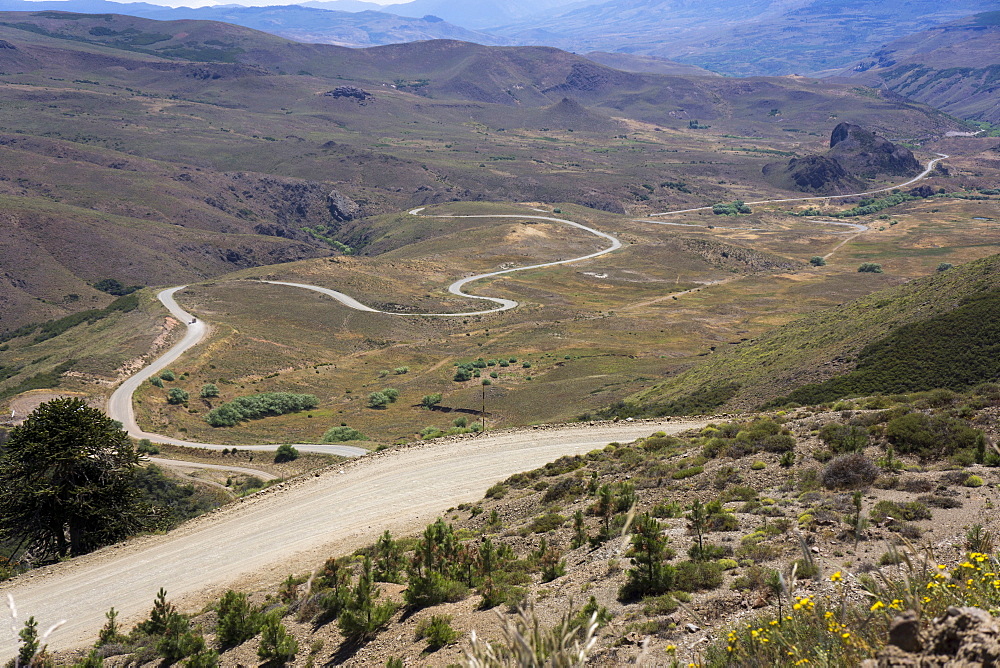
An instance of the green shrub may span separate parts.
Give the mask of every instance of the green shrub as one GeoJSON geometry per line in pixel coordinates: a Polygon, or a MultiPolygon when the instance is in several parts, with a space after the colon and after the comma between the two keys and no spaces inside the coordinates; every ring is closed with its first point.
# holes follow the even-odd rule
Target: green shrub
{"type": "Polygon", "coordinates": [[[213,383],[205,383],[201,388],[200,393],[200,397],[205,398],[217,397],[220,393],[218,386],[213,383]]]}
{"type": "Polygon", "coordinates": [[[863,263],[859,266],[857,271],[861,273],[884,273],[881,265],[877,263],[865,262],[867,263],[863,263]]]}
{"type": "Polygon", "coordinates": [[[356,429],[341,425],[333,427],[328,430],[323,434],[322,441],[325,443],[332,443],[345,442],[355,440],[365,440],[366,436],[356,429]]]}
{"type": "Polygon", "coordinates": [[[751,466],[751,470],[762,470],[766,468],[766,464],[762,461],[758,460],[753,462],[751,466]]]}
{"type": "Polygon", "coordinates": [[[399,396],[399,391],[393,388],[384,388],[381,392],[387,399],[389,403],[394,403],[398,400],[399,396]]]}
{"type": "Polygon", "coordinates": [[[547,513],[534,519],[527,528],[527,531],[533,533],[546,533],[554,530],[565,524],[566,518],[558,513],[547,513]]]}
{"type": "Polygon", "coordinates": [[[141,454],[152,455],[160,454],[160,449],[148,439],[140,439],[137,444],[136,451],[141,454]]]}
{"type": "Polygon", "coordinates": [[[974,488],[981,487],[984,483],[983,479],[979,476],[973,474],[968,477],[963,484],[967,487],[974,488]]]}
{"type": "Polygon", "coordinates": [[[296,460],[300,455],[299,450],[288,444],[282,444],[277,448],[274,459],[274,463],[282,463],[296,460]]]}
{"type": "Polygon", "coordinates": [[[430,410],[441,403],[442,399],[442,393],[434,393],[427,395],[423,396],[421,400],[421,405],[425,408],[430,410]]]}
{"type": "Polygon", "coordinates": [[[837,453],[845,453],[858,452],[869,445],[870,439],[867,429],[856,425],[848,425],[831,422],[823,426],[819,434],[820,439],[832,450],[837,453]]]}
{"type": "Polygon", "coordinates": [[[428,642],[428,650],[433,651],[454,643],[458,638],[460,634],[451,627],[452,616],[448,615],[434,615],[427,619],[421,620],[417,625],[415,633],[418,640],[427,638],[428,642]]]}
{"type": "Polygon", "coordinates": [[[961,450],[974,449],[983,441],[982,432],[967,426],[965,422],[957,419],[940,416],[929,416],[923,413],[911,413],[893,419],[888,422],[885,429],[885,437],[900,453],[913,454],[926,459],[952,455],[961,450]]]}
{"type": "Polygon", "coordinates": [[[493,485],[486,491],[485,496],[486,498],[501,499],[508,493],[508,487],[504,483],[500,482],[493,485]]]}
{"type": "Polygon", "coordinates": [[[704,466],[693,466],[676,471],[672,474],[672,478],[676,480],[680,480],[695,476],[704,472],[704,466]]]}
{"type": "Polygon", "coordinates": [[[164,381],[167,381],[171,382],[176,380],[176,376],[174,372],[170,370],[164,370],[159,374],[159,378],[164,381]]]}
{"type": "Polygon", "coordinates": [[[258,657],[267,662],[273,662],[277,664],[284,664],[292,661],[298,651],[298,641],[289,633],[281,622],[277,611],[272,611],[264,616],[261,629],[261,638],[258,650],[258,657]]]}
{"type": "Polygon", "coordinates": [[[256,636],[260,631],[263,621],[262,613],[249,603],[248,595],[228,589],[218,603],[218,619],[216,631],[218,643],[223,650],[239,645],[256,636]]]}
{"type": "Polygon", "coordinates": [[[676,569],[675,583],[677,588],[683,591],[693,592],[705,590],[712,590],[718,588],[723,583],[723,567],[718,562],[704,561],[684,561],[677,564],[676,569]]]}
{"type": "Polygon", "coordinates": [[[372,392],[368,395],[366,404],[368,408],[377,409],[382,409],[388,406],[390,399],[384,392],[372,392]]]}
{"type": "Polygon", "coordinates": [[[814,256],[810,258],[809,263],[813,266],[824,266],[827,264],[825,259],[821,256],[814,256]]]}
{"type": "Polygon", "coordinates": [[[150,379],[150,383],[156,387],[163,388],[164,386],[163,380],[159,376],[155,376],[150,379]]]}
{"type": "Polygon", "coordinates": [[[169,404],[176,405],[185,404],[189,399],[189,393],[179,388],[171,388],[168,392],[168,396],[167,400],[169,404]]]}
{"type": "Polygon", "coordinates": [[[898,521],[911,521],[931,519],[932,514],[925,504],[919,501],[905,502],[894,502],[887,500],[881,500],[876,503],[870,512],[870,517],[873,522],[881,523],[890,517],[898,521]]]}
{"type": "Polygon", "coordinates": [[[275,416],[315,408],[319,403],[317,396],[306,394],[296,394],[280,392],[271,392],[253,395],[238,397],[208,412],[205,419],[212,427],[232,427],[243,421],[261,418],[267,416],[275,416]]]}

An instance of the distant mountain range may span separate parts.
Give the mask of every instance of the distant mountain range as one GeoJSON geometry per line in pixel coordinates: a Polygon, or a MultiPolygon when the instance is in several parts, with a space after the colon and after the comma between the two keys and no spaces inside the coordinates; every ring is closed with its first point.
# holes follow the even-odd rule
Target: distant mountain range
{"type": "MultiPolygon", "coordinates": [[[[250,27],[300,41],[365,46],[443,38],[474,42],[486,45],[545,45],[577,53],[598,52],[665,58],[728,75],[742,76],[833,73],[855,64],[894,40],[997,8],[996,0],[837,0],[609,0],[421,0],[385,6],[359,0],[310,1],[299,6],[243,7],[237,5],[175,9],[147,3],[115,3],[104,0],[52,0],[43,2],[0,0],[0,10],[19,11],[58,10],[89,13],[117,13],[163,20],[190,18],[218,20],[250,27]]],[[[622,63],[614,66],[660,72],[654,61],[622,63]]]]}
{"type": "Polygon", "coordinates": [[[173,8],[146,3],[117,3],[104,0],[61,0],[34,2],[19,0],[0,0],[0,11],[33,11],[50,10],[86,13],[112,13],[161,20],[191,19],[221,21],[255,29],[301,42],[334,44],[343,46],[360,47],[435,39],[452,39],[488,45],[511,44],[509,39],[457,26],[435,17],[413,18],[376,11],[346,12],[294,5],[283,6],[245,7],[236,5],[196,8],[173,8]]]}
{"type": "Polygon", "coordinates": [[[929,104],[959,117],[1000,124],[1000,10],[970,17],[896,40],[843,70],[840,74],[876,87],[885,88],[911,99],[929,104]]]}

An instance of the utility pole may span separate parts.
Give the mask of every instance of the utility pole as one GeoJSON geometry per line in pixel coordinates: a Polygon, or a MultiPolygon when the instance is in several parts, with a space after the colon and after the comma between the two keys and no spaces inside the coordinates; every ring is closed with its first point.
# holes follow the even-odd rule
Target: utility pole
{"type": "Polygon", "coordinates": [[[482,430],[485,435],[487,428],[485,405],[486,393],[486,385],[484,381],[481,385],[482,389],[482,413],[481,411],[482,419],[482,430]]]}

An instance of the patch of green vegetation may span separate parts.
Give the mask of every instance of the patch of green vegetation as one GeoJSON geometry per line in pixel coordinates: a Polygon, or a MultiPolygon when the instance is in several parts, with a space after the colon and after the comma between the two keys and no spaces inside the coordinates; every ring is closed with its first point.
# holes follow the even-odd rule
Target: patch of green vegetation
{"type": "Polygon", "coordinates": [[[712,210],[713,214],[718,215],[735,216],[743,214],[748,214],[752,213],[750,207],[740,200],[736,200],[728,204],[720,203],[713,205],[712,210]]]}
{"type": "Polygon", "coordinates": [[[703,386],[690,393],[660,404],[642,405],[620,401],[609,407],[598,412],[598,416],[602,419],[637,417],[651,417],[711,414],[716,409],[724,404],[736,394],[740,388],[739,383],[724,383],[719,385],[709,386],[703,386]]]}
{"type": "Polygon", "coordinates": [[[47,371],[36,374],[22,381],[17,385],[4,390],[0,391],[0,400],[25,392],[38,389],[51,389],[59,386],[62,375],[72,369],[76,362],[75,360],[68,360],[47,371]]]}
{"type": "Polygon", "coordinates": [[[296,394],[281,392],[268,392],[255,395],[237,397],[231,401],[223,404],[212,410],[206,416],[206,420],[212,427],[232,427],[243,421],[269,416],[275,416],[314,408],[319,404],[317,396],[306,394],[296,394]]]}
{"type": "Polygon", "coordinates": [[[173,528],[182,522],[205,513],[221,505],[221,500],[215,495],[202,492],[192,484],[180,484],[164,474],[155,464],[136,469],[134,484],[140,491],[141,500],[158,510],[157,517],[161,529],[173,528]]]}
{"type": "MultiPolygon", "coordinates": [[[[969,299],[981,293],[1000,291],[1000,255],[994,255],[868,295],[837,307],[818,311],[780,327],[753,341],[734,342],[734,346],[718,351],[693,368],[673,376],[664,382],[626,399],[624,404],[637,415],[653,410],[654,406],[686,397],[693,387],[710,388],[739,383],[739,389],[728,402],[741,401],[751,405],[774,405],[773,398],[782,397],[781,405],[792,401],[788,394],[803,385],[801,378],[815,378],[834,359],[854,360],[865,347],[887,338],[886,334],[907,325],[931,320],[955,310],[954,304],[972,303],[969,299]]],[[[990,309],[991,297],[976,308],[990,309]]],[[[815,383],[825,383],[826,379],[821,374],[815,383]]]]}
{"type": "Polygon", "coordinates": [[[867,346],[859,353],[856,368],[845,375],[820,383],[806,385],[768,404],[776,407],[788,403],[809,404],[822,403],[848,396],[866,396],[876,394],[895,394],[939,388],[958,390],[996,379],[1000,374],[1000,330],[995,325],[1000,319],[1000,290],[993,290],[986,293],[969,297],[954,311],[922,321],[902,326],[881,340],[867,346]]]}
{"type": "Polygon", "coordinates": [[[128,312],[136,309],[139,305],[138,295],[129,294],[116,300],[103,309],[92,309],[69,315],[59,319],[37,324],[26,325],[12,331],[0,335],[0,342],[5,342],[41,331],[34,339],[35,344],[55,337],[78,325],[85,323],[92,324],[117,312],[128,312]]]}
{"type": "Polygon", "coordinates": [[[860,201],[857,206],[844,211],[833,213],[832,216],[838,218],[854,217],[858,216],[875,214],[882,210],[896,206],[905,202],[913,200],[917,198],[906,193],[899,192],[891,194],[887,196],[879,198],[867,198],[860,201]]]}

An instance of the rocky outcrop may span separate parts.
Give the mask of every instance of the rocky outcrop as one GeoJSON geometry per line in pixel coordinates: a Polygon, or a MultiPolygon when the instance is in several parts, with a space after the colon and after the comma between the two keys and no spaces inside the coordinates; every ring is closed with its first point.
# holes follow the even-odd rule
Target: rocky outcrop
{"type": "Polygon", "coordinates": [[[343,85],[345,86],[339,86],[330,91],[324,93],[324,96],[336,98],[348,98],[355,99],[362,103],[375,97],[372,94],[360,88],[353,86],[343,85]]]}
{"type": "Polygon", "coordinates": [[[897,145],[859,126],[844,122],[836,126],[831,135],[829,157],[835,159],[851,174],[867,178],[875,178],[881,175],[902,176],[913,176],[921,172],[921,166],[909,149],[897,145]]]}
{"type": "Polygon", "coordinates": [[[847,123],[839,123],[831,134],[829,151],[824,155],[808,155],[801,158],[793,158],[786,163],[773,163],[765,166],[762,171],[767,181],[780,188],[816,194],[832,195],[856,192],[866,186],[861,179],[871,179],[888,176],[899,177],[914,176],[920,172],[921,166],[909,149],[894,144],[859,126],[847,123]]]}
{"type": "Polygon", "coordinates": [[[336,221],[343,222],[352,220],[360,214],[361,209],[358,204],[338,191],[334,190],[328,194],[327,199],[328,206],[330,213],[336,221]]]}
{"type": "Polygon", "coordinates": [[[893,620],[889,630],[889,642],[876,658],[863,663],[861,668],[967,668],[1000,665],[1000,628],[995,618],[986,611],[973,607],[950,607],[942,618],[934,620],[924,633],[920,633],[919,619],[915,612],[907,611],[893,620]]]}
{"type": "Polygon", "coordinates": [[[763,168],[763,174],[771,182],[780,187],[811,193],[828,194],[838,194],[855,192],[863,187],[862,182],[847,172],[837,160],[818,155],[808,155],[802,158],[792,158],[787,164],[775,163],[767,165],[763,168]]]}

